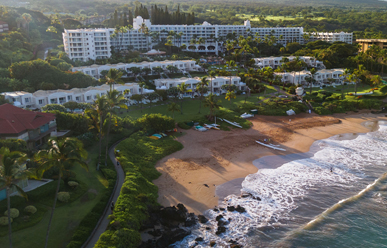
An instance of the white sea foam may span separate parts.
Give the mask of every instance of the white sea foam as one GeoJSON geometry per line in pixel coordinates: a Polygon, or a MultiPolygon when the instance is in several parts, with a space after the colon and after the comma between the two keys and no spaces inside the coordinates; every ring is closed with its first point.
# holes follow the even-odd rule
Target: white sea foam
{"type": "Polygon", "coordinates": [[[189,247],[195,243],[195,238],[199,236],[205,238],[197,247],[207,247],[210,240],[214,240],[221,245],[227,245],[230,239],[237,240],[239,244],[244,244],[249,232],[260,227],[277,225],[289,218],[289,213],[298,207],[294,199],[301,199],[308,194],[308,188],[334,185],[345,187],[351,187],[354,182],[366,176],[367,166],[378,167],[387,165],[387,123],[381,123],[379,131],[360,135],[354,140],[340,140],[333,138],[319,141],[320,150],[310,158],[293,161],[285,164],[275,169],[261,169],[256,173],[247,176],[242,184],[242,191],[250,194],[261,199],[261,202],[250,197],[242,198],[233,194],[225,198],[224,205],[236,206],[240,205],[246,209],[245,213],[223,211],[217,212],[209,210],[205,213],[210,220],[208,224],[196,226],[191,235],[186,238],[181,242],[176,243],[176,247],[189,247]],[[217,224],[215,219],[221,213],[227,221],[231,217],[226,233],[219,236],[215,235],[217,224]],[[205,230],[207,226],[213,230],[205,230]]]}

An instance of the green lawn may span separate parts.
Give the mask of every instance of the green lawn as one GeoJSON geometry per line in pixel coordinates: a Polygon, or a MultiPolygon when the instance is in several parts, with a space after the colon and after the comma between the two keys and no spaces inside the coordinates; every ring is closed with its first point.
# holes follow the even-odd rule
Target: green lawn
{"type": "MultiPolygon", "coordinates": [[[[206,108],[202,105],[201,113],[199,113],[200,101],[199,99],[195,99],[185,98],[183,102],[183,114],[179,113],[181,111],[175,112],[175,118],[176,122],[186,121],[186,122],[203,118],[203,116],[209,114],[209,108],[206,108]]],[[[163,101],[162,105],[154,106],[162,103],[153,103],[149,109],[149,104],[143,107],[148,107],[141,111],[139,105],[129,107],[129,112],[124,111],[121,115],[121,117],[128,115],[135,119],[140,118],[143,114],[160,113],[172,117],[172,112],[167,111],[168,103],[164,102],[163,101]]],[[[228,109],[232,109],[244,104],[245,100],[245,95],[240,95],[230,101],[226,100],[224,95],[222,95],[217,98],[222,102],[220,104],[223,108],[228,109]]],[[[270,96],[267,94],[271,93],[276,92],[273,86],[267,86],[266,97],[263,93],[257,94],[253,94],[247,98],[247,103],[254,104],[263,99],[270,96]]],[[[181,100],[178,100],[178,104],[181,105],[181,100]]]]}
{"type": "MultiPolygon", "coordinates": [[[[100,200],[102,196],[101,192],[108,186],[108,183],[101,173],[97,171],[95,166],[98,156],[98,147],[96,146],[88,149],[89,155],[89,173],[80,167],[74,167],[73,170],[76,174],[76,179],[88,185],[88,189],[94,189],[97,193],[94,199],[90,199],[88,200],[81,196],[81,197],[74,201],[56,208],[53,219],[50,234],[49,243],[48,247],[57,248],[66,247],[67,244],[71,239],[73,232],[80,222],[100,200]]],[[[41,221],[32,227],[13,232],[13,247],[18,248],[42,247],[45,241],[45,237],[51,210],[51,206],[44,205],[48,210],[41,221]]],[[[8,247],[8,236],[2,236],[0,240],[1,247],[8,247]]]]}
{"type": "MultiPolygon", "coordinates": [[[[337,86],[335,87],[331,86],[322,88],[322,90],[329,91],[333,93],[341,93],[342,88],[344,88],[344,93],[346,94],[355,93],[355,85],[353,84],[349,84],[351,85],[337,86]]],[[[372,88],[376,88],[375,87],[365,84],[358,84],[357,87],[357,93],[365,93],[369,92],[372,88]]],[[[373,95],[377,96],[382,94],[379,90],[375,90],[373,95]]],[[[312,93],[313,92],[321,90],[319,87],[313,87],[312,89],[312,93]]],[[[304,89],[308,94],[310,90],[310,88],[304,88],[304,89]]]]}
{"type": "MultiPolygon", "coordinates": [[[[286,20],[296,20],[294,19],[299,18],[303,19],[303,17],[301,16],[297,16],[296,18],[291,16],[276,16],[268,15],[264,17],[266,18],[265,19],[269,21],[271,20],[275,20],[276,21],[280,20],[280,19],[285,21],[286,20]]],[[[259,19],[259,15],[255,15],[255,18],[252,18],[253,15],[249,14],[237,14],[236,16],[242,19],[248,19],[251,21],[260,21],[259,19]]],[[[307,18],[311,20],[315,20],[319,21],[327,18],[323,17],[318,17],[316,18],[307,18]]]]}

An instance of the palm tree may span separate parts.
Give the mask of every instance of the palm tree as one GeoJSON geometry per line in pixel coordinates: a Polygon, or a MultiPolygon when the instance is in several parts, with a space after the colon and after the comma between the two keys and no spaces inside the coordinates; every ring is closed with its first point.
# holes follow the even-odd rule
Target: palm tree
{"type": "Polygon", "coordinates": [[[26,154],[16,151],[10,152],[9,148],[3,147],[0,150],[0,185],[1,187],[5,186],[6,188],[7,205],[8,225],[9,246],[12,248],[12,233],[11,218],[10,195],[10,191],[14,186],[21,195],[27,199],[27,196],[23,190],[17,185],[17,181],[18,181],[27,177],[28,173],[23,164],[26,158],[26,154]]]}
{"type": "Polygon", "coordinates": [[[342,82],[342,92],[341,97],[343,101],[344,98],[344,82],[348,82],[349,84],[350,80],[349,82],[349,77],[351,74],[349,69],[345,69],[343,74],[344,78],[344,80],[342,82]]]}
{"type": "Polygon", "coordinates": [[[212,82],[213,78],[217,77],[216,76],[216,72],[214,71],[209,71],[209,73],[208,73],[211,79],[211,93],[213,93],[213,86],[212,82]]]}
{"type": "Polygon", "coordinates": [[[146,83],[144,82],[139,82],[138,84],[141,90],[140,92],[141,94],[140,93],[141,97],[141,101],[140,106],[141,110],[140,110],[142,114],[143,99],[143,90],[146,86],[146,83]]]}
{"type": "Polygon", "coordinates": [[[221,101],[216,99],[216,95],[215,95],[211,93],[205,98],[204,105],[204,107],[208,107],[210,110],[210,115],[208,117],[209,120],[211,120],[213,116],[213,113],[214,109],[218,109],[222,106],[219,105],[220,102],[221,101]]]}
{"type": "Polygon", "coordinates": [[[106,134],[106,146],[105,161],[105,165],[107,165],[108,149],[109,134],[110,132],[112,118],[115,114],[115,111],[116,107],[127,109],[128,108],[126,104],[125,105],[126,100],[125,97],[116,90],[111,91],[107,92],[107,103],[106,112],[108,120],[109,120],[108,127],[106,134]]]}
{"type": "Polygon", "coordinates": [[[94,104],[94,107],[91,109],[87,109],[86,113],[89,117],[91,121],[90,129],[95,129],[99,135],[99,155],[98,166],[97,170],[99,170],[99,166],[101,162],[102,144],[102,142],[103,124],[106,118],[108,104],[106,96],[101,96],[97,95],[97,99],[94,104]]]}
{"type": "Polygon", "coordinates": [[[47,231],[45,243],[45,248],[47,248],[50,229],[56,205],[61,179],[63,172],[69,168],[73,167],[75,165],[79,165],[88,171],[88,164],[84,161],[87,157],[87,151],[83,148],[83,144],[78,139],[74,138],[68,138],[62,139],[50,138],[48,142],[48,149],[39,151],[36,155],[36,159],[42,167],[41,173],[51,168],[55,168],[59,170],[58,181],[55,196],[47,231]]]}
{"type": "Polygon", "coordinates": [[[201,82],[198,84],[197,85],[197,91],[199,91],[200,95],[200,101],[199,114],[201,110],[201,107],[203,99],[203,95],[205,92],[208,85],[208,80],[206,76],[205,76],[201,78],[201,82]]]}
{"type": "MultiPolygon", "coordinates": [[[[188,92],[191,90],[188,90],[188,84],[187,84],[184,82],[182,83],[181,84],[177,86],[177,88],[180,92],[183,95],[188,92]]],[[[183,96],[181,98],[181,114],[183,114],[183,96]]]]}
{"type": "Polygon", "coordinates": [[[22,17],[25,23],[27,23],[27,32],[29,36],[29,24],[32,20],[32,18],[30,14],[26,13],[25,13],[21,15],[23,16],[22,17]]]}
{"type": "Polygon", "coordinates": [[[168,105],[168,111],[172,112],[173,118],[174,120],[174,113],[175,111],[179,111],[180,106],[175,102],[170,102],[172,103],[168,105]]]}
{"type": "Polygon", "coordinates": [[[148,49],[148,44],[149,28],[144,24],[146,23],[142,23],[141,28],[140,26],[139,31],[143,33],[146,39],[146,49],[148,49]]]}
{"type": "Polygon", "coordinates": [[[105,75],[106,80],[106,84],[109,84],[110,88],[110,91],[114,90],[114,84],[116,83],[123,84],[122,78],[123,74],[122,72],[116,69],[112,68],[108,71],[108,72],[106,76],[105,75]]]}
{"type": "Polygon", "coordinates": [[[234,91],[228,91],[226,94],[225,99],[231,102],[231,99],[235,99],[236,97],[236,95],[234,91]]]}
{"type": "Polygon", "coordinates": [[[235,67],[236,67],[236,62],[233,60],[229,60],[231,61],[227,61],[226,64],[227,64],[230,75],[230,87],[232,83],[232,73],[231,69],[235,67]]]}
{"type": "Polygon", "coordinates": [[[312,92],[312,85],[314,81],[315,83],[315,74],[317,73],[317,69],[315,68],[311,68],[309,72],[311,80],[310,83],[310,95],[312,92]]]}

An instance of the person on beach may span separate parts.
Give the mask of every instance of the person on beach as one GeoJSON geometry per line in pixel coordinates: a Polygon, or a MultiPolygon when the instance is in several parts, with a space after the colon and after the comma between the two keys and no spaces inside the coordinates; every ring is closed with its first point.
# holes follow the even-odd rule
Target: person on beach
{"type": "Polygon", "coordinates": [[[119,166],[119,161],[117,159],[117,166],[119,166]]]}
{"type": "Polygon", "coordinates": [[[333,167],[332,168],[331,166],[330,171],[333,172],[333,167]]]}

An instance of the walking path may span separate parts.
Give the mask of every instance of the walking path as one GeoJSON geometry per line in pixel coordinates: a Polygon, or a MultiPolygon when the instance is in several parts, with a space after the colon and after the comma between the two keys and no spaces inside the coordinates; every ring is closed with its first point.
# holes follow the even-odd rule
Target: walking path
{"type": "Polygon", "coordinates": [[[85,248],[93,248],[98,240],[100,236],[106,229],[110,221],[109,221],[108,217],[111,213],[111,201],[117,202],[117,199],[120,193],[120,191],[125,179],[125,174],[121,166],[117,166],[117,160],[116,160],[114,152],[115,148],[122,140],[120,140],[112,145],[112,146],[109,150],[109,156],[115,167],[117,172],[117,176],[116,183],[115,187],[112,193],[112,196],[109,203],[105,209],[105,210],[92,234],[91,234],[89,238],[82,247],[85,248]]]}

